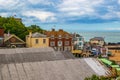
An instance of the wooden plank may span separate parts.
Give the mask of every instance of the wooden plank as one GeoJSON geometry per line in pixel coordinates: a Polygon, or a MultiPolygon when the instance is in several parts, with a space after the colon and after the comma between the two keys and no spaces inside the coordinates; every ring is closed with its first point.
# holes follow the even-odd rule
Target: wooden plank
{"type": "Polygon", "coordinates": [[[56,66],[56,61],[51,61],[47,63],[49,65],[46,66],[47,70],[50,70],[46,72],[50,72],[49,73],[50,80],[64,80],[64,75],[61,75],[61,73],[59,73],[58,66],[56,66]]]}
{"type": "Polygon", "coordinates": [[[0,80],[3,80],[2,68],[5,67],[3,66],[5,65],[0,63],[0,70],[1,68],[0,73],[0,80]]]}
{"type": "Polygon", "coordinates": [[[64,77],[58,76],[61,77],[61,80],[63,79],[66,80],[74,80],[74,79],[69,71],[67,65],[66,67],[66,63],[64,59],[63,61],[59,61],[57,62],[56,60],[56,64],[58,68],[57,68],[60,74],[65,76],[62,76],[64,77]]]}
{"type": "MultiPolygon", "coordinates": [[[[68,74],[67,69],[64,65],[64,61],[63,60],[61,61],[53,61],[55,62],[51,64],[54,66],[54,72],[56,73],[54,73],[57,77],[58,80],[71,80],[71,76],[68,74]]],[[[55,79],[54,78],[54,80],[55,80],[55,79]]],[[[74,80],[74,79],[73,78],[73,80],[74,80]]]]}
{"type": "MultiPolygon", "coordinates": [[[[67,71],[70,71],[68,72],[74,80],[83,80],[80,75],[80,73],[83,73],[81,71],[77,70],[75,65],[80,63],[76,62],[78,61],[72,60],[65,60],[65,66],[67,67],[67,71]]],[[[78,67],[80,67],[79,65],[78,67]]]]}
{"type": "MultiPolygon", "coordinates": [[[[8,65],[7,64],[3,64],[3,67],[1,68],[2,70],[1,71],[1,75],[3,78],[3,80],[11,80],[11,77],[8,69],[8,65]]],[[[0,80],[1,80],[1,79],[0,78],[0,80]]]]}
{"type": "Polygon", "coordinates": [[[45,67],[47,65],[44,64],[45,60],[44,62],[38,62],[40,74],[41,75],[41,79],[39,80],[49,80],[49,78],[47,74],[46,75],[46,71],[47,71],[45,67]]]}
{"type": "Polygon", "coordinates": [[[19,77],[16,69],[15,64],[8,64],[9,69],[12,80],[19,80],[19,77]]]}
{"type": "Polygon", "coordinates": [[[34,75],[34,80],[43,80],[43,79],[40,72],[42,72],[40,70],[39,63],[37,62],[33,62],[35,63],[30,63],[32,67],[34,75]]]}
{"type": "Polygon", "coordinates": [[[20,64],[16,64],[16,66],[20,80],[28,80],[26,72],[25,72],[23,67],[21,62],[20,64]]]}
{"type": "Polygon", "coordinates": [[[28,63],[23,63],[24,68],[27,75],[27,79],[30,80],[34,80],[34,74],[32,70],[31,65],[28,63]]]}
{"type": "MultiPolygon", "coordinates": [[[[40,62],[40,65],[42,67],[44,67],[44,71],[46,71],[44,73],[48,76],[42,75],[46,78],[43,79],[48,80],[57,80],[55,76],[53,69],[52,71],[53,67],[51,63],[51,61],[46,61],[42,63],[42,66],[40,62]]],[[[41,72],[41,74],[42,74],[42,73],[41,72]]]]}

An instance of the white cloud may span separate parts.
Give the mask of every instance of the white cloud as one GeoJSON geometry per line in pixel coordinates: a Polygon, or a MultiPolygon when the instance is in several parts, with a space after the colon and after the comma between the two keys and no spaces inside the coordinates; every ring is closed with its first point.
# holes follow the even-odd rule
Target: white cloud
{"type": "Polygon", "coordinates": [[[109,12],[104,15],[99,15],[100,18],[108,20],[111,19],[116,18],[116,19],[120,18],[120,12],[116,11],[111,11],[109,12]]]}
{"type": "Polygon", "coordinates": [[[15,5],[17,5],[19,1],[20,0],[6,0],[8,1],[4,0],[0,0],[0,7],[5,8],[9,9],[7,8],[15,7],[15,5]]]}
{"type": "Polygon", "coordinates": [[[119,5],[120,4],[120,0],[118,0],[119,5]]]}
{"type": "Polygon", "coordinates": [[[66,15],[70,16],[74,16],[77,15],[75,16],[88,15],[92,15],[96,12],[95,11],[94,7],[99,5],[99,4],[103,3],[104,0],[64,0],[62,4],[58,5],[59,11],[64,12],[66,12],[66,15]]]}
{"type": "Polygon", "coordinates": [[[120,30],[120,28],[108,28],[105,30],[120,30]]]}
{"type": "Polygon", "coordinates": [[[120,19],[120,12],[116,12],[117,17],[119,17],[120,19]]]}
{"type": "Polygon", "coordinates": [[[0,13],[0,16],[5,17],[9,16],[8,15],[8,13],[0,13]]]}
{"type": "Polygon", "coordinates": [[[35,0],[37,1],[33,0],[28,0],[28,2],[30,2],[32,4],[39,4],[48,5],[53,4],[53,2],[49,0],[35,0]]]}
{"type": "Polygon", "coordinates": [[[27,11],[22,14],[25,16],[30,17],[34,17],[38,18],[41,22],[45,22],[50,21],[50,22],[56,20],[55,15],[54,13],[46,11],[38,11],[35,10],[31,11],[27,11]]]}

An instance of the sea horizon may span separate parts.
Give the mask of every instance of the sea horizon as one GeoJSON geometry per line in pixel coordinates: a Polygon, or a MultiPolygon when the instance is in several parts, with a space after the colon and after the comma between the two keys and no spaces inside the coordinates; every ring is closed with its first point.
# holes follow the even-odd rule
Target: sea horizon
{"type": "Polygon", "coordinates": [[[71,32],[69,33],[75,33],[79,34],[84,37],[84,39],[87,43],[91,38],[96,37],[103,37],[106,43],[116,43],[120,42],[120,31],[118,30],[113,30],[109,31],[111,30],[106,31],[108,30],[96,31],[83,31],[85,30],[77,31],[78,30],[74,31],[74,30],[71,32]]]}

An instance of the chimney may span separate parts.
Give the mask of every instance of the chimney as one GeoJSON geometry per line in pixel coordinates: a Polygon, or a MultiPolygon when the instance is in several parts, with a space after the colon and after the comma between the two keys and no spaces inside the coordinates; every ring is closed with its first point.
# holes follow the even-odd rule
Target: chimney
{"type": "Polygon", "coordinates": [[[55,31],[54,27],[52,30],[53,31],[55,31]]]}
{"type": "Polygon", "coordinates": [[[60,29],[58,30],[63,32],[63,29],[60,29]]]}
{"type": "Polygon", "coordinates": [[[29,31],[29,37],[32,37],[32,31],[29,31]]]}

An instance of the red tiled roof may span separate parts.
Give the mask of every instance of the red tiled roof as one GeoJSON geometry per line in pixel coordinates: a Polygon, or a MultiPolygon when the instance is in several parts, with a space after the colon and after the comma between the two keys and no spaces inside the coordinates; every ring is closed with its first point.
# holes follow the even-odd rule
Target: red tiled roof
{"type": "Polygon", "coordinates": [[[46,35],[50,37],[52,35],[54,35],[54,37],[59,37],[60,34],[62,38],[63,37],[67,37],[65,36],[72,37],[68,32],[64,31],[61,29],[59,31],[51,30],[53,31],[48,31],[47,30],[46,35]]]}

